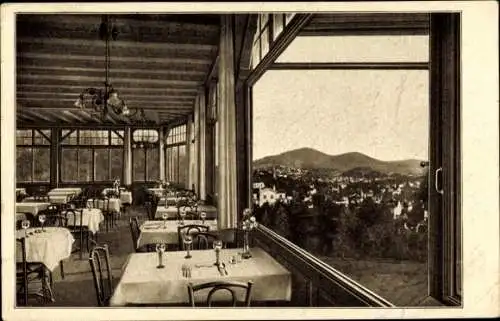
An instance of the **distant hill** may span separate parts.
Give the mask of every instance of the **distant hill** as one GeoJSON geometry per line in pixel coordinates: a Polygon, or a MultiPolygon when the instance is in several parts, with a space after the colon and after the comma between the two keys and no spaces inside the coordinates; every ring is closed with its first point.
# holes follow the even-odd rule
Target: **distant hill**
{"type": "Polygon", "coordinates": [[[301,148],[275,155],[268,156],[253,162],[254,169],[264,168],[282,165],[289,167],[311,169],[324,169],[333,170],[348,174],[357,175],[368,173],[376,172],[388,175],[392,174],[409,175],[420,175],[424,173],[424,169],[420,165],[420,160],[413,159],[397,161],[382,161],[368,156],[358,152],[354,152],[337,155],[329,155],[311,148],[301,148]]]}

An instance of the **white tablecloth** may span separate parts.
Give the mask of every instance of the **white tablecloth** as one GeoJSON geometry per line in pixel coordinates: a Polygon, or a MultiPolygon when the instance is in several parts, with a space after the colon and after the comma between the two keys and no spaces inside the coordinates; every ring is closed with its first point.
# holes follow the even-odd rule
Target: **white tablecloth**
{"type": "MultiPolygon", "coordinates": [[[[26,254],[27,262],[39,262],[44,264],[49,270],[53,271],[60,261],[70,257],[74,239],[69,230],[65,228],[57,227],[45,227],[46,232],[38,233],[34,233],[26,238],[26,254]]],[[[25,230],[18,230],[16,233],[16,238],[20,238],[25,236],[25,230]]],[[[20,249],[19,247],[16,252],[16,260],[21,261],[22,259],[20,249]]],[[[27,232],[32,232],[35,230],[31,228],[27,232]]]]}
{"type": "MultiPolygon", "coordinates": [[[[160,219],[162,218],[162,213],[166,212],[169,216],[170,218],[175,217],[177,217],[178,212],[178,208],[175,206],[158,206],[155,214],[155,218],[160,219]]],[[[217,217],[217,210],[214,206],[208,205],[199,205],[197,211],[198,214],[202,212],[206,212],[206,218],[209,219],[216,219],[217,217]]]]}
{"type": "Polygon", "coordinates": [[[47,209],[50,204],[51,203],[43,202],[22,202],[20,203],[16,203],[16,213],[30,213],[35,216],[39,213],[37,212],[47,209]]]}
{"type": "MultiPolygon", "coordinates": [[[[119,213],[120,211],[121,203],[120,199],[116,198],[110,198],[109,201],[109,210],[115,212],[119,213]]],[[[104,200],[98,200],[97,208],[104,210],[105,203],[104,200]]],[[[93,199],[88,199],[87,202],[87,206],[94,207],[94,204],[93,199]]]]}
{"type": "Polygon", "coordinates": [[[16,194],[25,195],[27,195],[26,190],[25,188],[16,188],[16,194]]]}
{"type": "MultiPolygon", "coordinates": [[[[89,230],[94,234],[99,230],[99,224],[104,221],[104,216],[101,210],[93,208],[89,209],[86,208],[82,210],[82,215],[83,219],[82,226],[87,226],[89,230]]],[[[74,215],[71,213],[66,216],[68,220],[68,224],[73,225],[73,224],[77,225],[81,224],[79,219],[81,215],[77,214],[76,223],[75,222],[74,215]]]]}
{"type": "Polygon", "coordinates": [[[50,196],[59,195],[77,195],[81,194],[82,191],[81,188],[78,188],[73,187],[69,188],[57,188],[53,189],[46,194],[50,196]]]}
{"type": "MultiPolygon", "coordinates": [[[[166,221],[147,221],[142,224],[140,228],[141,233],[140,234],[137,243],[137,249],[147,244],[165,243],[168,244],[178,244],[178,232],[177,228],[182,225],[180,225],[177,220],[170,220],[166,221]]],[[[204,224],[209,226],[209,231],[217,231],[217,222],[210,220],[206,220],[204,224]]],[[[202,221],[186,220],[184,222],[185,225],[196,224],[201,225],[202,221]]]]}
{"type": "Polygon", "coordinates": [[[53,196],[49,196],[49,200],[51,203],[58,204],[65,204],[71,199],[71,195],[51,195],[53,196]]]}
{"type": "Polygon", "coordinates": [[[165,191],[165,189],[161,188],[149,188],[149,191],[160,197],[162,197],[165,191]]]}
{"type": "MultiPolygon", "coordinates": [[[[273,301],[278,300],[289,301],[291,297],[291,273],[260,248],[252,248],[252,257],[234,265],[228,263],[229,259],[242,249],[229,249],[221,251],[220,260],[225,263],[228,275],[221,276],[215,266],[195,268],[195,264],[209,265],[215,263],[215,255],[213,250],[191,251],[192,258],[187,260],[185,251],[173,252],[164,252],[163,257],[164,269],[157,269],[158,261],[158,254],[154,252],[146,253],[135,253],[130,255],[119,283],[115,290],[110,302],[110,306],[123,306],[127,304],[180,304],[188,302],[187,284],[191,281],[194,285],[202,283],[223,280],[244,282],[253,281],[252,300],[257,301],[273,301]],[[182,267],[185,263],[192,266],[191,278],[185,278],[182,274],[182,267]]],[[[196,301],[206,299],[197,296],[196,301]]],[[[243,295],[237,289],[236,294],[243,295]]],[[[206,296],[207,291],[200,294],[206,296]]]]}
{"type": "MultiPolygon", "coordinates": [[[[132,197],[132,193],[131,191],[127,191],[123,188],[119,188],[121,189],[120,195],[120,199],[123,205],[124,204],[132,204],[133,199],[132,197]]],[[[112,188],[105,188],[102,193],[105,197],[107,194],[107,193],[115,190],[112,188]]]]}

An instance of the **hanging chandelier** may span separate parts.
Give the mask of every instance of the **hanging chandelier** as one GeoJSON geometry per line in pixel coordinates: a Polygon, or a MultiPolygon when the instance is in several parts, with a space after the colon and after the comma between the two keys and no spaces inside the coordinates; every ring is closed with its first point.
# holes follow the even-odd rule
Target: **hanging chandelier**
{"type": "Polygon", "coordinates": [[[111,24],[109,17],[110,16],[104,15],[100,25],[99,32],[100,39],[105,41],[105,77],[104,88],[93,88],[93,87],[84,89],[75,103],[75,106],[83,110],[91,110],[93,115],[98,114],[103,119],[108,115],[110,111],[117,115],[131,117],[135,116],[139,110],[137,109],[129,109],[124,100],[120,98],[117,91],[113,87],[109,81],[110,63],[110,46],[109,44],[111,40],[116,40],[118,35],[118,31],[116,27],[111,24]]]}

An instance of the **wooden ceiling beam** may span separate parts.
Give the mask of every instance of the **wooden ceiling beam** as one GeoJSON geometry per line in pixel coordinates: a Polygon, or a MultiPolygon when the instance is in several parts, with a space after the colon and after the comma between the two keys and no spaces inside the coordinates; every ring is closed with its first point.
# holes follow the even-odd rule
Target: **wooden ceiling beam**
{"type": "MultiPolygon", "coordinates": [[[[204,81],[205,76],[204,74],[198,75],[191,75],[172,73],[168,74],[154,73],[149,74],[141,73],[140,74],[125,70],[121,71],[111,70],[110,75],[111,79],[133,79],[137,82],[164,81],[178,81],[195,82],[199,83],[204,81]]],[[[18,78],[28,77],[33,78],[37,76],[46,76],[48,75],[54,78],[65,77],[77,77],[79,78],[88,77],[93,79],[98,78],[103,82],[104,78],[104,68],[97,71],[57,71],[49,69],[33,69],[29,70],[23,69],[19,69],[17,75],[18,78]]]]}
{"type": "MultiPolygon", "coordinates": [[[[121,86],[119,89],[121,93],[137,93],[155,95],[163,94],[167,95],[174,94],[178,95],[184,93],[192,95],[196,95],[198,88],[185,86],[167,86],[159,88],[154,88],[138,86],[132,86],[130,83],[125,86],[121,86]]],[[[52,91],[60,93],[75,93],[79,94],[82,90],[89,87],[80,84],[78,85],[74,85],[65,83],[57,84],[50,84],[46,83],[42,84],[28,84],[18,83],[16,87],[19,91],[39,91],[41,90],[52,91]]]]}
{"type": "MultiPolygon", "coordinates": [[[[78,76],[76,75],[41,75],[37,74],[33,75],[27,74],[18,74],[17,79],[19,83],[26,84],[46,83],[48,82],[55,83],[58,81],[65,83],[71,82],[88,85],[88,87],[97,86],[103,83],[103,77],[78,76]]],[[[198,86],[203,83],[203,78],[201,81],[191,80],[169,80],[128,78],[115,78],[111,78],[111,82],[115,88],[119,89],[122,85],[129,84],[143,85],[150,86],[148,85],[167,86],[171,85],[174,86],[198,86]]]]}
{"type": "MultiPolygon", "coordinates": [[[[211,59],[207,58],[199,58],[179,57],[175,58],[165,57],[150,57],[144,58],[140,56],[127,57],[117,56],[112,56],[112,63],[120,68],[126,68],[121,64],[128,63],[140,63],[143,67],[146,62],[155,65],[157,69],[161,65],[173,65],[177,64],[196,65],[203,65],[208,67],[211,63],[211,59]]],[[[61,63],[67,60],[74,60],[86,62],[93,62],[98,63],[104,67],[105,59],[104,53],[103,55],[74,55],[51,53],[42,53],[18,52],[17,56],[19,59],[26,58],[45,60],[55,60],[56,65],[64,65],[61,63]]]]}
{"type": "MultiPolygon", "coordinates": [[[[45,71],[54,72],[59,72],[70,73],[74,72],[83,73],[93,72],[102,74],[104,71],[104,67],[99,67],[95,68],[86,66],[87,67],[68,67],[55,65],[19,64],[17,66],[17,72],[29,72],[41,70],[45,71]]],[[[166,75],[178,75],[201,76],[205,76],[206,72],[202,70],[180,69],[150,69],[136,68],[138,69],[130,68],[113,68],[112,70],[113,74],[127,73],[140,74],[145,74],[149,75],[153,74],[166,75]]]]}
{"type": "MultiPolygon", "coordinates": [[[[52,91],[26,91],[22,90],[16,92],[16,97],[23,99],[31,99],[29,98],[41,99],[43,98],[48,100],[51,99],[71,98],[75,101],[78,96],[79,92],[65,92],[61,93],[52,91]]],[[[133,94],[129,93],[125,94],[124,91],[120,91],[120,95],[127,99],[136,100],[143,100],[147,101],[151,100],[152,102],[163,101],[161,102],[172,100],[186,100],[190,101],[195,99],[195,96],[191,94],[164,95],[162,94],[149,95],[133,94]]]]}
{"type": "MultiPolygon", "coordinates": [[[[133,106],[142,105],[140,104],[146,105],[141,108],[148,109],[151,107],[162,107],[168,104],[181,104],[186,106],[190,106],[194,103],[194,99],[189,98],[185,99],[177,98],[179,99],[175,99],[155,100],[157,101],[149,100],[138,100],[126,99],[125,101],[128,105],[133,106]]],[[[62,105],[69,107],[77,100],[75,97],[65,98],[56,97],[52,98],[42,97],[16,97],[17,101],[24,103],[29,103],[25,106],[29,106],[30,103],[39,102],[46,102],[48,106],[54,102],[61,103],[67,103],[62,105]]],[[[39,106],[43,108],[43,105],[39,106]]]]}
{"type": "MultiPolygon", "coordinates": [[[[202,51],[209,52],[216,51],[218,47],[217,44],[203,44],[181,43],[155,42],[153,43],[143,42],[123,41],[118,39],[110,42],[110,46],[111,52],[129,49],[140,50],[148,53],[156,51],[164,52],[181,50],[188,51],[202,51]]],[[[71,48],[79,48],[83,47],[87,49],[92,48],[97,48],[102,51],[105,49],[105,41],[99,39],[91,40],[84,40],[72,38],[50,38],[28,37],[20,37],[16,38],[17,48],[49,48],[51,47],[62,48],[66,47],[71,48]]]]}

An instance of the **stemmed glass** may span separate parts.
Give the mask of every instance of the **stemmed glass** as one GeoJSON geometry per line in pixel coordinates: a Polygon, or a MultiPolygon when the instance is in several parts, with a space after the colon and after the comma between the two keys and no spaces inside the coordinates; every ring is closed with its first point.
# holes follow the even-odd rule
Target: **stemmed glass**
{"type": "Polygon", "coordinates": [[[222,241],[220,240],[215,240],[213,243],[213,247],[215,251],[216,255],[216,263],[215,261],[214,265],[219,266],[220,264],[220,252],[222,248],[222,241]]]}
{"type": "Polygon", "coordinates": [[[187,251],[187,253],[185,257],[187,259],[191,258],[190,251],[191,245],[193,241],[192,236],[190,234],[186,233],[184,236],[183,241],[187,251]]]}
{"type": "Polygon", "coordinates": [[[185,222],[184,221],[186,216],[186,212],[185,208],[181,210],[180,213],[181,221],[181,225],[184,225],[185,222]]]}
{"type": "Polygon", "coordinates": [[[206,216],[206,212],[201,212],[200,215],[200,217],[202,221],[202,225],[206,224],[205,223],[206,216]]]}
{"type": "Polygon", "coordinates": [[[45,232],[44,227],[44,223],[46,220],[46,215],[44,214],[40,214],[38,217],[39,221],[41,224],[41,231],[44,232],[45,232]]]}
{"type": "Polygon", "coordinates": [[[28,236],[27,229],[28,229],[30,225],[30,221],[28,220],[22,220],[21,225],[22,229],[23,228],[25,232],[25,237],[28,238],[28,236]]]}
{"type": "Polygon", "coordinates": [[[164,222],[164,228],[166,228],[166,222],[168,218],[168,214],[167,212],[163,212],[162,214],[162,218],[164,222]]]}
{"type": "Polygon", "coordinates": [[[157,268],[160,269],[165,267],[163,264],[163,253],[164,253],[166,248],[164,243],[157,243],[156,246],[156,251],[158,254],[158,258],[159,262],[157,268]]]}

